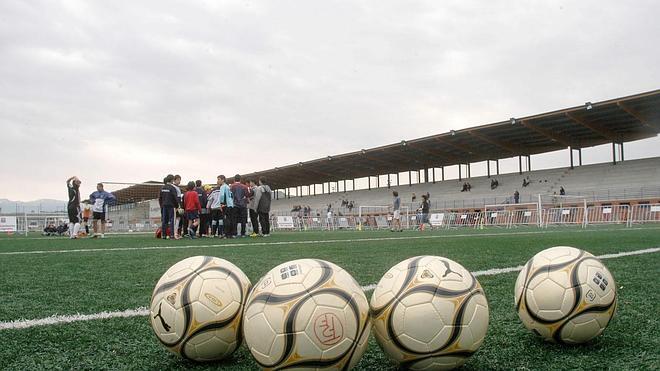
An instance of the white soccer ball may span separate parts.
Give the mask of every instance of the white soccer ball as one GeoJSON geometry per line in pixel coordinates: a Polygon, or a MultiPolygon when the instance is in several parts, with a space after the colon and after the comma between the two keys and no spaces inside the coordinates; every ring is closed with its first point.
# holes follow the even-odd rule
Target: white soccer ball
{"type": "Polygon", "coordinates": [[[185,358],[200,361],[207,361],[223,359],[233,353],[241,343],[241,323],[244,304],[251,287],[249,279],[239,268],[227,261],[216,257],[197,256],[185,259],[175,264],[166,271],[155,286],[152,296],[150,308],[150,321],[152,328],[158,339],[167,349],[185,358]]]}
{"type": "Polygon", "coordinates": [[[358,362],[366,349],[370,332],[369,309],[366,297],[360,286],[348,272],[332,263],[314,259],[302,259],[280,264],[261,278],[250,294],[244,310],[244,332],[246,344],[258,364],[265,369],[293,368],[298,369],[350,369],[358,362]]]}
{"type": "Polygon", "coordinates": [[[371,299],[370,305],[375,337],[378,343],[388,356],[405,368],[416,370],[426,370],[449,369],[462,365],[480,346],[486,335],[489,319],[489,309],[486,297],[479,283],[471,273],[459,264],[449,259],[435,256],[419,256],[402,261],[387,271],[378,284],[371,299]]]}
{"type": "Polygon", "coordinates": [[[519,317],[526,327],[546,340],[554,342],[574,344],[587,342],[602,333],[613,316],[616,306],[616,285],[612,275],[599,259],[587,252],[573,247],[558,246],[541,251],[528,261],[518,276],[515,286],[515,303],[519,317]]]}

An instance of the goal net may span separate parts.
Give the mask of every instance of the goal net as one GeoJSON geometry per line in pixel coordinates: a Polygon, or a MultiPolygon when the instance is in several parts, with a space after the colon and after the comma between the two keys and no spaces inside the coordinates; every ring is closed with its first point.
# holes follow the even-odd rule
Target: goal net
{"type": "MultiPolygon", "coordinates": [[[[114,194],[116,198],[115,204],[108,206],[106,218],[107,222],[106,227],[109,232],[142,232],[153,231],[161,225],[161,213],[158,199],[163,183],[154,181],[139,183],[106,181],[102,182],[105,190],[114,194]]],[[[184,183],[178,186],[181,188],[182,193],[186,191],[184,183]]]]}

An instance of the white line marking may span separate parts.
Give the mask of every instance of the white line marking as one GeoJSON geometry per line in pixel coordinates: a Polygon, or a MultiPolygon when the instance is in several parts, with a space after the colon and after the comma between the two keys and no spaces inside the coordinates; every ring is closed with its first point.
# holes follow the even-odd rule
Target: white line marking
{"type": "MultiPolygon", "coordinates": [[[[51,254],[97,252],[132,251],[157,250],[202,248],[232,247],[251,246],[271,246],[288,245],[311,244],[326,244],[345,243],[404,240],[423,239],[438,239],[455,238],[478,237],[496,237],[501,236],[524,235],[550,234],[557,233],[567,233],[567,230],[555,230],[551,231],[530,231],[520,232],[464,234],[446,235],[410,236],[390,237],[380,237],[349,239],[323,240],[286,241],[274,242],[227,243],[219,244],[187,245],[152,246],[142,247],[107,248],[89,249],[49,250],[20,251],[8,252],[0,252],[0,255],[18,255],[41,254],[51,254]]],[[[624,229],[599,229],[590,231],[622,231],[660,229],[660,228],[626,228],[624,229]]],[[[582,233],[589,230],[573,230],[569,233],[582,233]]],[[[176,243],[174,240],[170,243],[176,243]]]]}
{"type": "MultiPolygon", "coordinates": [[[[114,318],[126,318],[138,316],[145,316],[149,315],[149,309],[145,307],[138,308],[117,312],[104,312],[85,315],[81,314],[71,315],[55,315],[41,319],[31,320],[25,320],[21,319],[7,322],[0,322],[0,330],[29,328],[39,326],[53,325],[83,321],[114,318]]],[[[640,250],[607,254],[596,256],[600,259],[608,259],[636,255],[646,254],[660,252],[660,247],[640,250]]],[[[515,266],[517,267],[497,268],[472,272],[476,276],[486,276],[521,271],[524,266],[515,266]]],[[[366,292],[374,290],[378,284],[370,284],[360,287],[366,292]]]]}
{"type": "Polygon", "coordinates": [[[11,329],[21,329],[40,326],[52,325],[100,319],[119,318],[127,318],[137,316],[147,316],[149,313],[149,309],[145,307],[140,307],[135,309],[131,309],[119,312],[103,312],[95,314],[56,315],[36,320],[18,320],[7,322],[0,322],[0,330],[11,329]]]}

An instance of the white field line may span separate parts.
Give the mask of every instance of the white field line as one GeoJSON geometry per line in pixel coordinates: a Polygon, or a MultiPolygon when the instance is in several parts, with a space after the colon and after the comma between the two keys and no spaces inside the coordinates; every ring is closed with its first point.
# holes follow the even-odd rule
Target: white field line
{"type": "MultiPolygon", "coordinates": [[[[132,251],[155,250],[182,249],[203,248],[255,246],[275,246],[288,245],[311,244],[326,244],[387,241],[429,239],[465,238],[474,237],[496,237],[501,236],[524,235],[550,234],[557,233],[583,233],[589,230],[575,230],[571,231],[561,230],[554,230],[552,231],[530,231],[518,232],[465,234],[443,235],[407,236],[393,237],[380,237],[349,239],[323,240],[286,241],[274,242],[225,243],[221,244],[183,245],[154,246],[114,248],[84,249],[54,250],[17,251],[9,252],[0,252],[0,256],[5,255],[53,254],[97,252],[132,251]]],[[[615,231],[648,230],[657,228],[626,228],[622,229],[600,229],[596,231],[615,231]]],[[[177,242],[169,240],[172,244],[177,242]]]]}
{"type": "MultiPolygon", "coordinates": [[[[138,307],[138,308],[126,310],[118,312],[104,312],[93,314],[55,315],[41,319],[31,320],[25,320],[21,319],[7,322],[0,322],[0,330],[32,328],[30,327],[62,324],[83,321],[114,318],[126,318],[138,316],[145,316],[149,315],[149,309],[145,307],[138,307]]],[[[660,252],[660,247],[639,250],[607,254],[596,256],[601,259],[607,259],[660,252]]],[[[496,268],[480,271],[472,272],[474,276],[486,276],[521,271],[524,266],[520,266],[503,268],[496,268]]],[[[366,292],[374,290],[378,284],[371,284],[360,287],[366,292]]]]}
{"type": "Polygon", "coordinates": [[[54,315],[49,317],[33,320],[18,320],[7,322],[0,322],[0,330],[13,329],[21,329],[39,326],[53,325],[69,323],[81,321],[85,321],[101,319],[118,318],[126,318],[138,316],[147,316],[149,313],[149,309],[145,307],[138,307],[140,308],[126,310],[118,312],[104,312],[93,314],[58,315],[54,315]]]}

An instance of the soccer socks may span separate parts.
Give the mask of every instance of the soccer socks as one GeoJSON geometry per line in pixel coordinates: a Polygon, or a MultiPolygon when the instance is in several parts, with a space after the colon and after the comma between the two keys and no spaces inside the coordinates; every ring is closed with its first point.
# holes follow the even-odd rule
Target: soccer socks
{"type": "Polygon", "coordinates": [[[73,230],[73,234],[74,238],[77,237],[80,229],[80,223],[75,223],[73,230]]]}
{"type": "Polygon", "coordinates": [[[68,230],[70,238],[73,238],[74,236],[73,231],[74,227],[74,223],[71,223],[70,221],[68,230]]]}

